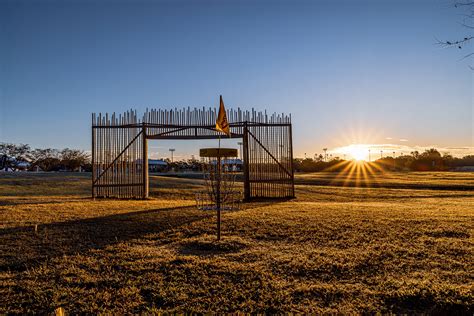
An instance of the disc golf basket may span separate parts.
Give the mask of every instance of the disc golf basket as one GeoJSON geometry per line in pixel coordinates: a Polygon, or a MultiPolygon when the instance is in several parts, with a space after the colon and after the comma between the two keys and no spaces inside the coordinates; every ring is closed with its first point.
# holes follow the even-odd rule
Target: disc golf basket
{"type": "Polygon", "coordinates": [[[225,148],[206,148],[200,150],[200,156],[205,159],[203,166],[204,177],[205,181],[205,189],[196,194],[196,201],[198,209],[206,211],[217,211],[217,236],[220,240],[220,219],[222,210],[239,210],[242,197],[242,193],[235,188],[235,182],[237,174],[237,164],[236,166],[237,149],[225,148]]]}

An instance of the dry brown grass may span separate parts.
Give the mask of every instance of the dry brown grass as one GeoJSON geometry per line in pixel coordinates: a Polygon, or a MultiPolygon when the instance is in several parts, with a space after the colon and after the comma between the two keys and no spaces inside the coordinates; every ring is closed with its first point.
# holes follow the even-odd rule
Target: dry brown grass
{"type": "Polygon", "coordinates": [[[193,206],[193,191],[202,185],[199,180],[152,177],[152,192],[156,197],[148,201],[93,201],[88,197],[90,180],[84,175],[40,175],[0,176],[0,313],[50,313],[60,306],[70,313],[132,313],[170,311],[223,312],[311,312],[338,313],[383,312],[472,313],[474,282],[473,274],[474,194],[474,173],[429,173],[425,179],[421,174],[384,174],[360,187],[319,186],[321,177],[336,185],[333,174],[297,175],[297,199],[288,202],[246,204],[242,211],[223,213],[223,241],[215,242],[215,220],[212,214],[196,210],[193,206]],[[395,184],[410,183],[412,189],[395,184]]]}

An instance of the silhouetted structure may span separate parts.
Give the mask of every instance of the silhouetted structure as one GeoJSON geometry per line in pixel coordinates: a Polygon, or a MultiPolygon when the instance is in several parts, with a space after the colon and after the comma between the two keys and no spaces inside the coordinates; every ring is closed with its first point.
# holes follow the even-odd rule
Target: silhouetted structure
{"type": "MultiPolygon", "coordinates": [[[[140,120],[135,111],[129,110],[122,115],[92,114],[92,197],[148,198],[148,148],[147,144],[149,139],[217,139],[224,136],[215,130],[216,111],[210,108],[169,110],[147,110],[140,120]]],[[[231,134],[230,138],[243,138],[244,184],[244,200],[258,198],[285,198],[294,197],[294,183],[291,117],[284,114],[268,114],[255,111],[244,111],[239,109],[227,111],[231,134]]]]}

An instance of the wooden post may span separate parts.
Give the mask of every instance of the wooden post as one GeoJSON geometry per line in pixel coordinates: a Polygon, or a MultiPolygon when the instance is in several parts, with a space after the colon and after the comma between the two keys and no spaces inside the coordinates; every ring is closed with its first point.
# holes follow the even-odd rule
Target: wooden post
{"type": "Polygon", "coordinates": [[[249,167],[249,150],[248,145],[249,147],[248,134],[248,129],[247,122],[244,122],[243,133],[243,143],[244,175],[244,200],[249,202],[250,198],[250,186],[249,167]]]}
{"type": "Polygon", "coordinates": [[[148,167],[148,154],[147,137],[147,133],[145,124],[143,121],[142,130],[142,151],[143,149],[142,158],[142,170],[143,176],[142,174],[143,188],[143,199],[147,199],[149,195],[149,188],[148,167]]]}

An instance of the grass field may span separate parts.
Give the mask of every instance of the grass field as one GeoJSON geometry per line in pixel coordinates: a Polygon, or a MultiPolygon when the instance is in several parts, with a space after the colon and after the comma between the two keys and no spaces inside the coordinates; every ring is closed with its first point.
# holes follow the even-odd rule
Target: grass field
{"type": "Polygon", "coordinates": [[[474,314],[474,173],[402,173],[380,174],[362,180],[342,177],[331,173],[297,174],[297,199],[278,203],[265,202],[245,204],[242,210],[223,213],[223,241],[215,243],[215,217],[194,207],[194,191],[202,185],[201,180],[151,176],[151,199],[147,201],[90,200],[90,175],[70,174],[42,174],[0,175],[0,313],[50,313],[62,305],[68,313],[144,313],[165,311],[262,312],[361,313],[386,312],[405,313],[420,312],[441,314],[454,313],[474,314]]]}

